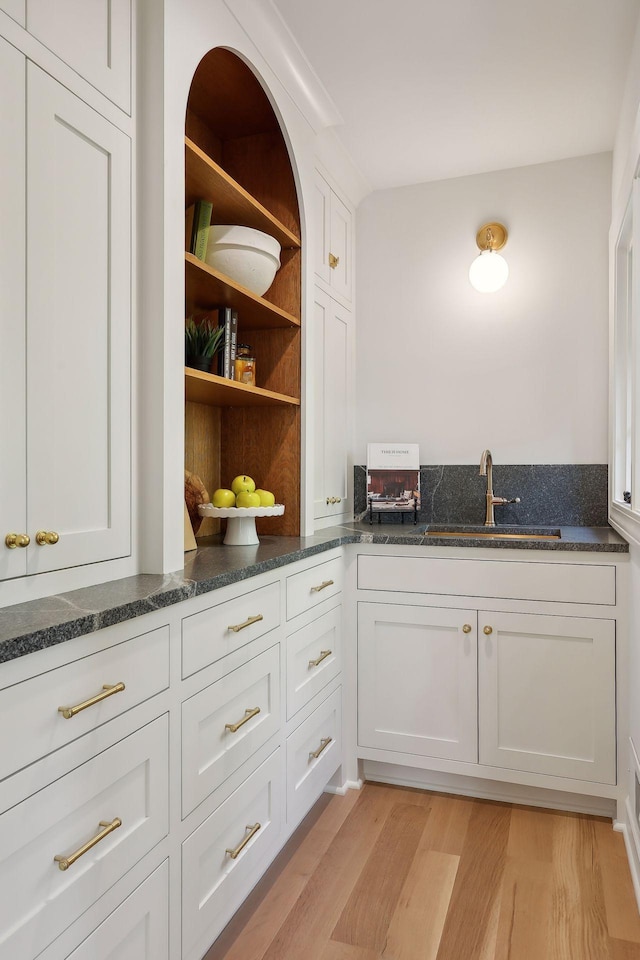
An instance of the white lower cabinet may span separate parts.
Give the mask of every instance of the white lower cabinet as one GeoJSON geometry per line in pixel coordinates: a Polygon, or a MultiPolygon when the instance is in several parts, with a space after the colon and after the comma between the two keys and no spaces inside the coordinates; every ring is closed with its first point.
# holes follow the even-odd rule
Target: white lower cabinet
{"type": "Polygon", "coordinates": [[[264,763],[185,840],[182,847],[182,924],[183,960],[199,960],[258,879],[262,871],[279,846],[282,823],[282,785],[284,781],[281,749],[277,749],[264,763]]]}
{"type": "Polygon", "coordinates": [[[165,714],[5,812],[0,818],[0,875],[3,879],[0,900],[0,960],[32,959],[130,869],[168,833],[168,718],[165,714]]]}
{"type": "Polygon", "coordinates": [[[287,759],[287,821],[290,826],[297,824],[319,796],[341,762],[342,756],[342,722],[341,701],[342,691],[339,686],[288,738],[286,747],[287,759]]]}
{"type": "Polygon", "coordinates": [[[360,602],[358,606],[358,741],[360,745],[422,756],[477,761],[477,656],[475,611],[383,603],[360,602]]]}
{"type": "Polygon", "coordinates": [[[482,612],[479,616],[479,671],[480,763],[499,767],[611,784],[616,782],[615,747],[616,720],[615,701],[615,622],[608,620],[509,613],[482,612]]]}
{"type": "Polygon", "coordinates": [[[289,720],[331,681],[340,674],[342,667],[342,604],[288,635],[286,644],[287,668],[287,719],[289,720]]]}

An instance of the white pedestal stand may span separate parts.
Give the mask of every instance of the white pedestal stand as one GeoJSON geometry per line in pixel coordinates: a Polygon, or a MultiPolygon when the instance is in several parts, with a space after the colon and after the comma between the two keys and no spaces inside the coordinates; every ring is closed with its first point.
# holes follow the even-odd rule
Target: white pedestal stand
{"type": "Polygon", "coordinates": [[[210,504],[202,504],[197,508],[200,515],[227,519],[227,527],[224,541],[224,545],[254,545],[259,544],[255,523],[255,517],[264,517],[279,516],[284,513],[284,505],[279,504],[269,507],[241,508],[232,507],[226,508],[218,508],[210,504]]]}

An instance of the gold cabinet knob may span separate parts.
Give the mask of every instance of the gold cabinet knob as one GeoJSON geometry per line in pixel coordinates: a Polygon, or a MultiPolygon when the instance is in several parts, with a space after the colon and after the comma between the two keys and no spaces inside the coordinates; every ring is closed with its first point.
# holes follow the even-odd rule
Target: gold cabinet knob
{"type": "Polygon", "coordinates": [[[491,635],[493,631],[492,627],[488,625],[486,625],[483,629],[484,634],[487,635],[491,635]]]}
{"type": "Polygon", "coordinates": [[[14,549],[18,547],[23,548],[27,547],[30,542],[30,536],[24,534],[9,533],[5,538],[5,544],[7,548],[14,549]]]}
{"type": "Polygon", "coordinates": [[[337,268],[339,261],[339,257],[331,253],[329,253],[328,259],[330,268],[333,269],[337,268]]]}
{"type": "Polygon", "coordinates": [[[473,627],[469,624],[464,624],[462,628],[463,633],[467,634],[471,633],[473,627]]]}
{"type": "Polygon", "coordinates": [[[59,536],[56,532],[52,531],[49,532],[40,530],[36,533],[35,540],[38,545],[55,545],[59,540],[59,536]]]}

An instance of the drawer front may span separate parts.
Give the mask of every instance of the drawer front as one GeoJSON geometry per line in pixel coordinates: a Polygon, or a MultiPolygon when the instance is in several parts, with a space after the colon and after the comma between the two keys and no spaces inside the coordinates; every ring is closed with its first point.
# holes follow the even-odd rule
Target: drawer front
{"type": "MultiPolygon", "coordinates": [[[[169,906],[168,899],[169,862],[165,861],[115,910],[68,956],[68,960],[169,960],[168,925],[169,906]]],[[[48,953],[41,959],[48,960],[48,953]]]]}
{"type": "Polygon", "coordinates": [[[286,581],[286,598],[287,620],[290,620],[342,591],[344,575],[344,562],[342,557],[337,557],[288,577],[286,581]]]}
{"type": "Polygon", "coordinates": [[[169,681],[169,626],[165,626],[5,689],[0,697],[0,724],[2,728],[20,730],[20,736],[6,739],[0,752],[0,779],[74,740],[168,687],[169,681]],[[105,693],[105,698],[66,718],[59,708],[75,707],[105,693]]]}
{"type": "Polygon", "coordinates": [[[263,861],[277,850],[281,828],[281,786],[283,779],[281,752],[279,748],[223,803],[185,841],[182,848],[183,908],[183,960],[199,960],[259,877],[263,861]]]}
{"type": "Polygon", "coordinates": [[[338,675],[342,667],[342,636],[341,623],[342,607],[337,607],[289,636],[286,643],[287,671],[287,720],[291,717],[325,687],[328,682],[338,675]]]}
{"type": "Polygon", "coordinates": [[[211,607],[183,619],[182,624],[182,675],[184,679],[278,626],[280,622],[280,583],[273,583],[211,607]]]}
{"type": "Polygon", "coordinates": [[[182,787],[183,818],[189,813],[279,730],[280,722],[280,646],[277,644],[198,693],[183,704],[182,721],[183,774],[182,787]]]}
{"type": "Polygon", "coordinates": [[[34,957],[164,837],[168,830],[168,717],[164,715],[77,768],[0,816],[0,877],[4,877],[0,899],[0,960],[34,957]],[[58,855],[68,859],[101,833],[104,837],[64,870],[54,858],[58,855]],[[116,825],[119,818],[121,825],[108,834],[100,823],[116,825]]]}
{"type": "Polygon", "coordinates": [[[358,588],[362,590],[380,590],[523,600],[533,600],[612,605],[616,603],[615,570],[614,565],[603,565],[487,560],[473,560],[407,557],[386,557],[362,555],[358,557],[358,588]]]}
{"type": "Polygon", "coordinates": [[[298,822],[308,811],[340,764],[342,759],[341,726],[341,688],[339,688],[310,715],[287,739],[287,822],[290,826],[298,822]]]}

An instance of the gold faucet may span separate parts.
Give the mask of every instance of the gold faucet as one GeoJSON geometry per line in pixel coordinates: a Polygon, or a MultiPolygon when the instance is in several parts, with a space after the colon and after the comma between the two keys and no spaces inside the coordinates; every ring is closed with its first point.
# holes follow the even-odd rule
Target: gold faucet
{"type": "Polygon", "coordinates": [[[492,455],[490,449],[485,449],[481,456],[479,475],[487,477],[486,509],[485,522],[485,526],[495,526],[494,507],[497,505],[503,505],[509,503],[521,503],[520,498],[507,499],[507,498],[494,496],[493,489],[493,478],[492,474],[493,464],[492,455]]]}

